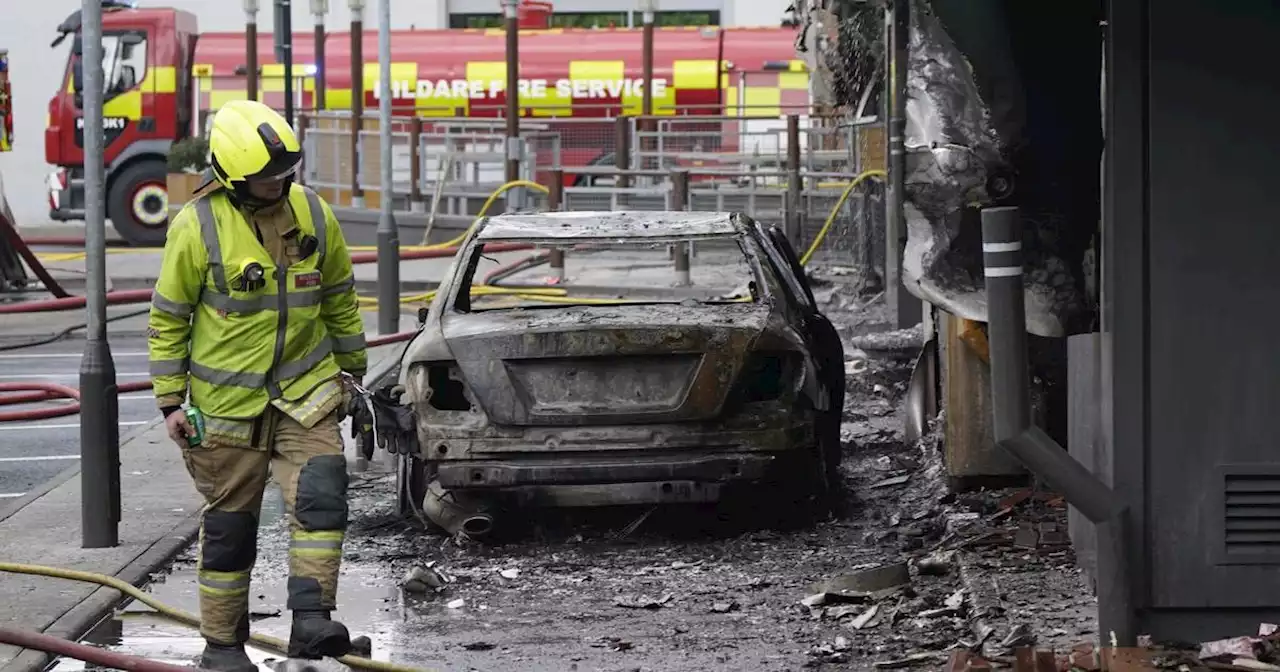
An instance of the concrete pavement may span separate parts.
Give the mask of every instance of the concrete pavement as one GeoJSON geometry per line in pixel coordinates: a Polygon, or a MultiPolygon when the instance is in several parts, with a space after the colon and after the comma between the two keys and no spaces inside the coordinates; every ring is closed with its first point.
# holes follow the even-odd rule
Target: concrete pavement
{"type": "MultiPolygon", "coordinates": [[[[0,422],[0,512],[78,462],[80,450],[79,415],[73,414],[63,417],[26,421],[0,422]]],[[[78,387],[80,359],[84,348],[83,331],[77,331],[72,337],[49,344],[0,352],[0,383],[49,382],[78,387]]],[[[134,382],[148,378],[144,316],[108,323],[108,334],[119,383],[134,382]]],[[[83,321],[85,317],[83,310],[60,313],[6,315],[0,333],[0,349],[9,348],[83,321]]],[[[119,421],[122,435],[156,419],[154,398],[148,391],[119,395],[119,421]]],[[[59,407],[68,403],[65,399],[40,403],[0,407],[0,413],[59,407]]],[[[137,306],[111,307],[107,315],[122,315],[139,310],[137,306]]]]}
{"type": "MultiPolygon", "coordinates": [[[[81,549],[80,478],[75,460],[66,460],[73,466],[35,486],[0,512],[0,562],[46,565],[115,576],[134,585],[143,585],[191,542],[196,531],[202,501],[191,484],[180,453],[165,434],[152,406],[146,410],[152,418],[129,434],[122,428],[121,465],[123,519],[120,524],[120,546],[108,549],[81,549]]],[[[61,579],[0,573],[0,603],[11,607],[0,614],[0,626],[39,630],[68,639],[77,640],[103,618],[122,598],[118,591],[61,579]]],[[[37,672],[49,663],[45,654],[0,646],[0,672],[37,672]]],[[[371,360],[400,353],[397,344],[371,350],[371,360]]],[[[14,483],[20,476],[11,474],[6,476],[14,483]]],[[[27,480],[38,481],[39,475],[29,475],[27,480]]],[[[75,416],[65,424],[77,423],[75,416]]]]}

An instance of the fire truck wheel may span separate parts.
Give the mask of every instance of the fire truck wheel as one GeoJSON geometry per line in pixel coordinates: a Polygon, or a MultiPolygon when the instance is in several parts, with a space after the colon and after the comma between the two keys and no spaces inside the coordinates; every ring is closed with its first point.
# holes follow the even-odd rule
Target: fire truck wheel
{"type": "Polygon", "coordinates": [[[168,199],[166,183],[167,166],[161,161],[146,161],[129,166],[114,179],[107,201],[107,214],[118,234],[133,246],[163,246],[166,235],[168,219],[168,199]]]}

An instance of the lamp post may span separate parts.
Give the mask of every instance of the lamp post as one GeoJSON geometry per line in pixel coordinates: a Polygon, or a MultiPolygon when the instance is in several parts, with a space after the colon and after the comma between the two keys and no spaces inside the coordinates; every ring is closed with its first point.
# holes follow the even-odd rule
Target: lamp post
{"type": "Polygon", "coordinates": [[[391,56],[390,33],[390,0],[379,0],[378,40],[379,44],[379,121],[381,178],[379,191],[380,215],[377,228],[378,262],[378,324],[380,335],[398,332],[400,317],[399,292],[400,281],[398,228],[393,211],[393,145],[391,111],[391,56]]]}
{"type": "Polygon", "coordinates": [[[81,394],[81,490],[82,548],[116,547],[119,543],[118,527],[121,516],[119,470],[119,437],[116,371],[107,338],[106,305],[103,112],[104,88],[101,0],[84,0],[82,10],[82,32],[84,176],[86,242],[86,300],[87,316],[85,349],[80,363],[79,378],[81,394]]]}

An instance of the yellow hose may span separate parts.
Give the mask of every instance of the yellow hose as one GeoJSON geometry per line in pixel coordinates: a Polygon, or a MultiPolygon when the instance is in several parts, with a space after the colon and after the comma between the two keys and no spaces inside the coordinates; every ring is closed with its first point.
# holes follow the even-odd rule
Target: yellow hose
{"type": "Polygon", "coordinates": [[[535,182],[524,180],[515,180],[502,185],[492,193],[484,203],[472,224],[462,233],[450,241],[425,246],[428,249],[439,249],[457,246],[467,237],[485,215],[494,202],[503,194],[510,189],[516,187],[524,187],[546,195],[550,192],[548,188],[535,182]]]}
{"type": "MultiPolygon", "coordinates": [[[[161,603],[134,586],[115,577],[95,573],[36,565],[0,562],[0,572],[42,576],[91,583],[112,588],[155,610],[160,615],[187,626],[198,629],[201,623],[197,616],[161,603]]],[[[349,655],[337,659],[350,667],[378,672],[425,672],[420,669],[349,655]]],[[[287,656],[287,642],[266,635],[254,633],[250,635],[250,642],[263,650],[287,656]]]]}
{"type": "Polygon", "coordinates": [[[856,187],[867,178],[874,177],[886,178],[887,174],[884,170],[872,169],[863,172],[848,184],[820,230],[809,247],[799,261],[802,266],[806,265],[818,248],[831,228],[845,202],[856,187]]]}

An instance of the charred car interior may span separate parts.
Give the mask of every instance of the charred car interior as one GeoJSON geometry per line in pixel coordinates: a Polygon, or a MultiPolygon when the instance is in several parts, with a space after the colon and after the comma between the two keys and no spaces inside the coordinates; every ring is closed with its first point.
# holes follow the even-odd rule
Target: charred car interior
{"type": "Polygon", "coordinates": [[[403,513],[418,513],[449,532],[479,537],[489,534],[504,511],[533,507],[588,507],[641,504],[697,504],[718,506],[765,491],[786,511],[806,517],[828,508],[838,493],[839,430],[844,388],[843,350],[836,330],[818,310],[796,255],[781,233],[740,214],[684,212],[552,212],[488,217],[472,230],[422,318],[419,332],[383,384],[412,415],[417,440],[413,454],[404,459],[399,488],[403,513]],[[514,243],[569,251],[584,267],[607,264],[610,286],[592,286],[585,280],[568,289],[503,288],[487,282],[505,263],[486,251],[486,245],[514,243]],[[671,251],[683,248],[718,259],[716,264],[697,264],[687,283],[673,282],[671,251]]]}

